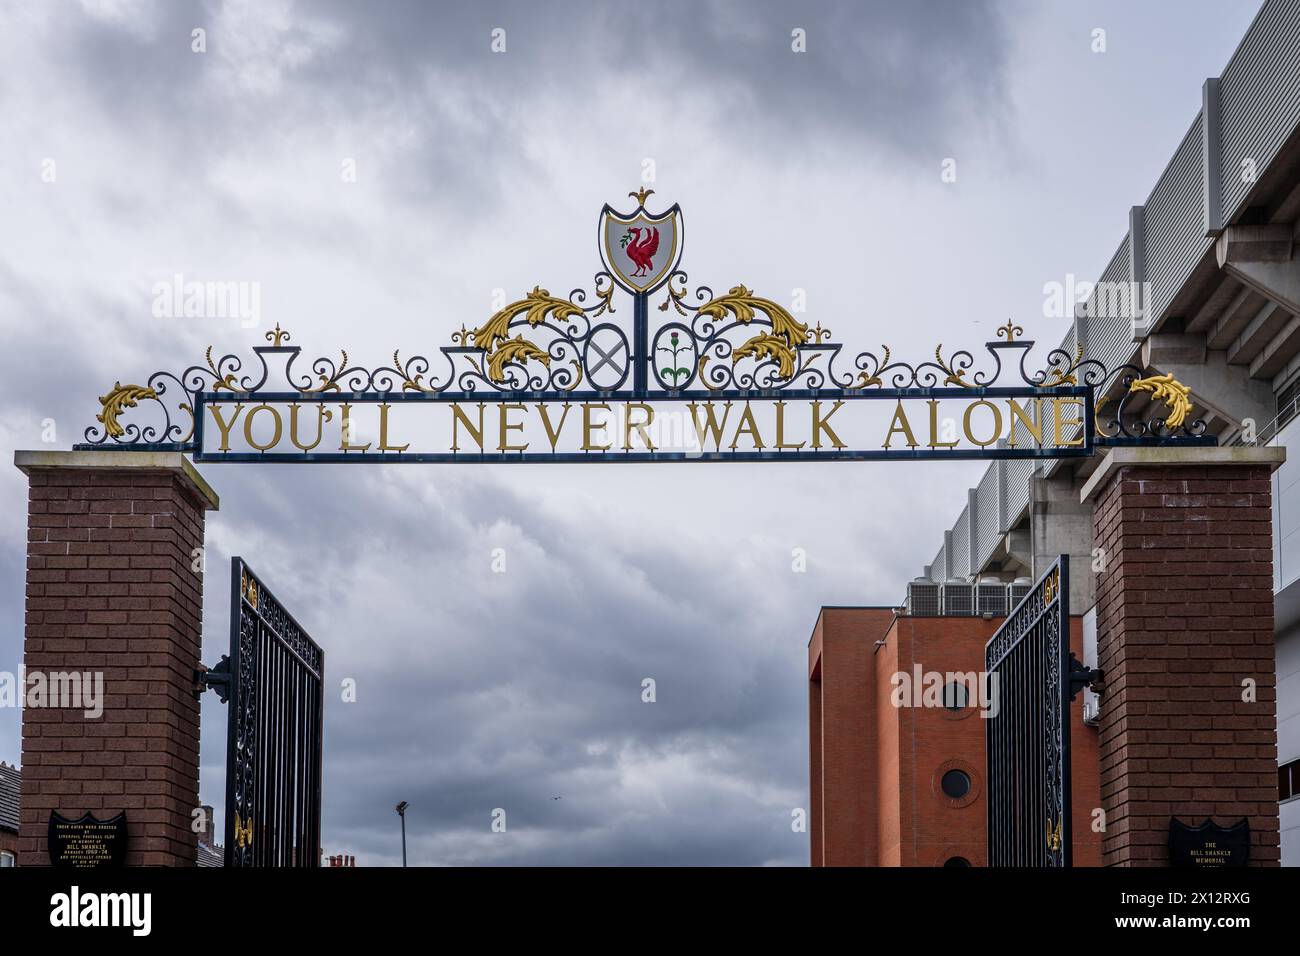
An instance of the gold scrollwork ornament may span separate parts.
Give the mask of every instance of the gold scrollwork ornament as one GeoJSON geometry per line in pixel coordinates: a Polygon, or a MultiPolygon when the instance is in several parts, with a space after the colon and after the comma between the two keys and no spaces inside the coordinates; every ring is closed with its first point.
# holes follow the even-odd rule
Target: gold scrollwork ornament
{"type": "Polygon", "coordinates": [[[118,416],[127,408],[137,407],[138,400],[157,399],[157,394],[154,388],[129,384],[124,386],[118,381],[106,395],[98,397],[103,409],[95,419],[103,424],[108,437],[119,438],[125,434],[125,430],[118,420],[118,416]]]}
{"type": "Polygon", "coordinates": [[[1169,428],[1175,429],[1183,425],[1192,408],[1190,397],[1190,388],[1177,381],[1171,373],[1138,379],[1132,382],[1129,388],[1130,393],[1142,391],[1151,393],[1153,399],[1164,402],[1169,411],[1164,424],[1169,428]]]}
{"type": "Polygon", "coordinates": [[[794,374],[796,363],[796,349],[809,340],[808,326],[798,321],[784,308],[772,300],[755,295],[745,285],[735,285],[726,295],[714,297],[699,307],[698,313],[722,322],[730,312],[740,324],[749,325],[759,312],[766,315],[771,325],[771,331],[758,334],[741,345],[732,352],[732,365],[746,357],[761,358],[766,357],[777,361],[779,378],[788,379],[794,374]]]}
{"type": "Polygon", "coordinates": [[[511,323],[522,314],[529,327],[535,327],[550,318],[566,322],[583,314],[582,308],[565,299],[552,296],[548,290],[537,286],[524,298],[508,304],[487,320],[483,325],[469,333],[475,347],[484,350],[488,378],[499,385],[505,382],[505,364],[534,359],[549,367],[550,356],[544,349],[519,334],[512,339],[509,334],[511,323]]]}
{"type": "Polygon", "coordinates": [[[969,388],[974,387],[964,379],[961,372],[954,369],[949,363],[945,362],[941,354],[942,344],[940,344],[936,347],[935,354],[936,363],[947,375],[943,385],[950,384],[965,388],[969,388]]]}

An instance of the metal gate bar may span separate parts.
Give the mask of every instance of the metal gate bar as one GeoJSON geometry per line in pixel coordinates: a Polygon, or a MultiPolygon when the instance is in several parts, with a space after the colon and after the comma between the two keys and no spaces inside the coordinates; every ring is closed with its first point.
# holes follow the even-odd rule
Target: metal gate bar
{"type": "Polygon", "coordinates": [[[239,557],[232,558],[230,675],[231,687],[227,751],[226,866],[319,867],[320,845],[324,653],[239,557]]]}
{"type": "Polygon", "coordinates": [[[997,698],[997,713],[986,720],[988,866],[1069,867],[1072,862],[1071,846],[1070,753],[1069,707],[1071,684],[1069,640],[1068,556],[1061,555],[1013,610],[985,647],[985,669],[997,698]]]}

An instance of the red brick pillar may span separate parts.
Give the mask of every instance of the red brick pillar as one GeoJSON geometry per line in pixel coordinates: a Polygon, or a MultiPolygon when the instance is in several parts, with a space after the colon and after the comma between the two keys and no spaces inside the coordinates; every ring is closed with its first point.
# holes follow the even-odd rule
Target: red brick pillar
{"type": "Polygon", "coordinates": [[[885,637],[895,613],[892,609],[822,607],[809,644],[810,715],[819,719],[810,736],[811,863],[815,866],[879,866],[877,814],[876,746],[875,641],[885,637]]]}
{"type": "Polygon", "coordinates": [[[89,812],[102,819],[126,810],[128,823],[128,865],[194,865],[197,851],[191,816],[199,804],[199,705],[193,693],[193,672],[200,660],[202,574],[193,570],[195,549],[203,546],[205,511],[219,506],[217,496],[188,461],[178,453],[18,451],[14,462],[30,479],[24,665],[30,687],[36,674],[66,673],[103,674],[102,716],[88,717],[84,707],[27,707],[23,713],[19,866],[48,865],[47,832],[52,810],[72,819],[89,812]]]}
{"type": "Polygon", "coordinates": [[[1271,472],[1285,459],[1284,448],[1224,448],[1117,448],[1110,451],[1081,492],[1084,500],[1092,499],[1095,543],[1105,564],[1097,576],[1098,659],[1106,677],[1100,717],[1101,794],[1106,826],[1102,841],[1103,863],[1118,866],[1167,866],[1170,817],[1194,826],[1208,819],[1225,826],[1247,817],[1251,831],[1251,865],[1277,866],[1279,859],[1272,548],[1271,472]],[[1244,698],[1250,680],[1254,685],[1254,701],[1244,698]]]}

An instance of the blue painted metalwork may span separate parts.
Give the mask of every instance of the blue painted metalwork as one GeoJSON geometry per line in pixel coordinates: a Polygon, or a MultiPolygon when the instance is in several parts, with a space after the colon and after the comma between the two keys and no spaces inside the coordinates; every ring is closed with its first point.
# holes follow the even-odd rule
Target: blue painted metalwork
{"type": "Polygon", "coordinates": [[[593,276],[594,293],[577,288],[562,299],[537,286],[474,330],[462,327],[440,351],[443,368],[420,354],[372,368],[323,357],[310,362],[310,371],[295,371],[302,352],[278,326],[254,352],[261,369],[245,371],[242,359],[229,354],[175,373],[157,372],[142,385],[117,385],[100,399],[103,409],[77,448],[189,452],[199,461],[354,462],[580,462],[983,459],[1080,457],[1100,446],[1118,444],[1213,444],[1202,421],[1185,421],[1190,410],[1186,387],[1128,365],[1114,369],[1059,348],[1050,351],[1037,371],[1027,365],[1034,342],[1017,338],[1024,331],[1009,321],[978,362],[963,349],[916,363],[896,361],[888,347],[856,353],[846,369],[836,366],[843,349],[820,324],[812,329],[781,305],[738,284],[721,295],[704,285],[690,289],[687,274],[678,268],[684,236],[679,207],[652,216],[643,205],[652,191],[641,189],[632,214],[604,207],[598,229],[605,268],[593,276]],[[715,451],[453,452],[362,451],[312,452],[211,451],[204,448],[205,408],[233,402],[264,404],[591,403],[914,400],[1083,399],[1082,442],[1079,446],[964,447],[850,448],[715,451]],[[658,272],[620,272],[619,257],[636,253],[640,271],[654,252],[648,245],[618,246],[649,223],[657,250],[662,227],[672,239],[658,272]],[[1170,409],[1163,419],[1129,415],[1125,405],[1143,390],[1170,409]],[[632,298],[632,335],[602,317],[616,312],[615,292],[632,298]],[[664,297],[657,311],[676,314],[651,329],[649,299],[661,289],[664,297]],[[1099,411],[1115,398],[1114,417],[1100,422],[1099,411]],[[617,243],[610,241],[625,224],[633,224],[617,243]],[[271,384],[273,359],[281,384],[271,384]]]}

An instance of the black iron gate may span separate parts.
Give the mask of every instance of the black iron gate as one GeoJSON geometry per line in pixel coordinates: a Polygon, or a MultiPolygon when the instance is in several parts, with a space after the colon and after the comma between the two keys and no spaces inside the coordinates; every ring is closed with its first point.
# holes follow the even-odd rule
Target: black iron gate
{"type": "Polygon", "coordinates": [[[988,866],[1067,867],[1071,865],[1071,788],[1069,706],[1071,696],[1072,660],[1069,647],[1068,556],[1062,554],[1019,603],[985,647],[985,667],[996,702],[996,714],[986,719],[988,866]]]}
{"type": "Polygon", "coordinates": [[[311,867],[320,866],[322,725],[324,653],[249,568],[240,557],[232,558],[231,639],[228,667],[230,701],[226,771],[225,860],[226,866],[311,867]]]}

